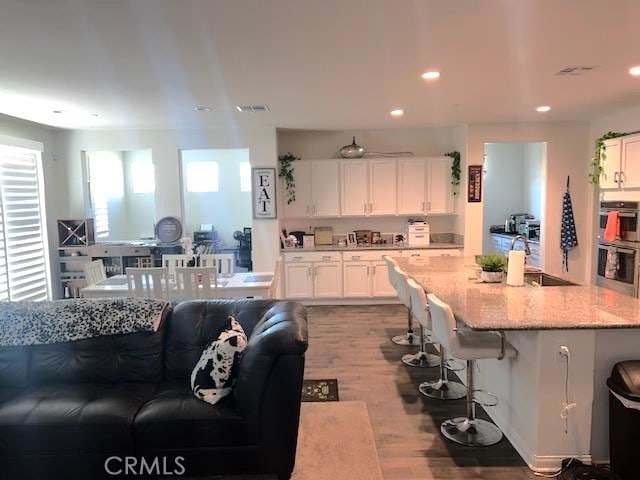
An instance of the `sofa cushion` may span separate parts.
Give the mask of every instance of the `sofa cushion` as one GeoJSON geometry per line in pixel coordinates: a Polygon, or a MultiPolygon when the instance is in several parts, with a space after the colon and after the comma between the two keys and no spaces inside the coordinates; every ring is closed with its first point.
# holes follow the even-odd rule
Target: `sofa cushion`
{"type": "Polygon", "coordinates": [[[27,385],[28,377],[28,370],[30,355],[30,348],[21,346],[11,346],[7,347],[0,347],[0,387],[22,387],[27,385]]]}
{"type": "Polygon", "coordinates": [[[0,442],[0,455],[75,454],[106,453],[133,449],[133,434],[131,426],[136,413],[154,394],[157,387],[152,384],[130,384],[102,384],[48,385],[30,387],[16,395],[10,395],[6,401],[0,402],[0,438],[7,440],[0,442]]]}
{"type": "Polygon", "coordinates": [[[236,376],[239,363],[239,358],[241,353],[247,345],[247,338],[241,326],[233,317],[229,315],[227,327],[218,337],[206,346],[198,362],[192,372],[191,379],[191,386],[196,397],[210,404],[215,404],[230,393],[233,382],[236,376]]]}
{"type": "Polygon", "coordinates": [[[207,344],[213,339],[217,338],[224,329],[229,315],[233,316],[241,325],[249,338],[254,327],[268,310],[275,302],[271,300],[194,300],[180,302],[174,307],[172,315],[166,318],[165,379],[171,381],[182,381],[188,383],[192,371],[207,344]]]}
{"type": "Polygon", "coordinates": [[[143,406],[134,421],[134,434],[138,447],[146,451],[162,449],[177,449],[195,447],[201,448],[252,445],[257,442],[257,432],[255,426],[236,413],[231,395],[226,397],[214,406],[195,398],[188,384],[163,385],[160,391],[147,403],[143,406]]]}

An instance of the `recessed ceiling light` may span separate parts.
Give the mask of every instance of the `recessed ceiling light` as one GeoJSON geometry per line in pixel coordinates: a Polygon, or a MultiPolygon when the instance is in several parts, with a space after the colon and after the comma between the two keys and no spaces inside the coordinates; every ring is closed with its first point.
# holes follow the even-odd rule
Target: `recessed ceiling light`
{"type": "Polygon", "coordinates": [[[536,111],[542,113],[547,112],[551,110],[551,107],[546,105],[544,105],[536,107],[536,111]]]}
{"type": "Polygon", "coordinates": [[[208,112],[212,110],[212,108],[208,106],[198,106],[194,107],[194,110],[200,112],[208,112]]]}
{"type": "Polygon", "coordinates": [[[634,76],[640,76],[640,66],[635,66],[629,69],[629,73],[634,76]]]}
{"type": "Polygon", "coordinates": [[[53,113],[57,114],[61,114],[64,112],[61,110],[54,110],[53,113]]]}
{"type": "Polygon", "coordinates": [[[391,116],[396,117],[400,117],[404,115],[404,110],[402,109],[395,109],[390,112],[391,116]]]}
{"type": "Polygon", "coordinates": [[[92,113],[91,116],[95,117],[99,117],[100,115],[97,113],[92,113]]]}
{"type": "Polygon", "coordinates": [[[427,71],[421,75],[422,78],[427,80],[431,80],[436,79],[440,77],[440,72],[438,71],[427,71]]]}

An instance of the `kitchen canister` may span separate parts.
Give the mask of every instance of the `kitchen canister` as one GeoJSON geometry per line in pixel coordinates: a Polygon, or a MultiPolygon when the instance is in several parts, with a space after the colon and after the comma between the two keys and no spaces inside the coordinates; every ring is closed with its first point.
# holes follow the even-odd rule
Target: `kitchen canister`
{"type": "Polygon", "coordinates": [[[523,286],[524,284],[525,251],[520,250],[513,250],[509,252],[508,259],[507,284],[511,286],[523,286]]]}

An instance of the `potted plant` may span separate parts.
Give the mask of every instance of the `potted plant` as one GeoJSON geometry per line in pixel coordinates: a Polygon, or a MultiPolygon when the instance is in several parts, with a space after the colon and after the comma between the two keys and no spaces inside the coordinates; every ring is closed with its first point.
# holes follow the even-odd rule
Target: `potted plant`
{"type": "Polygon", "coordinates": [[[477,264],[483,269],[480,273],[480,278],[481,282],[496,283],[503,281],[504,272],[507,262],[507,258],[501,254],[488,254],[488,255],[479,256],[477,264]]]}

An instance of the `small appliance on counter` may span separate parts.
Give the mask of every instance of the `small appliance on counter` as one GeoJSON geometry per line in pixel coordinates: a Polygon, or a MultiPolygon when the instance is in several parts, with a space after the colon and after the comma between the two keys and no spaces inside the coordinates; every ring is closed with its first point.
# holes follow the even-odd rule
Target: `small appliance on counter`
{"type": "Polygon", "coordinates": [[[408,224],[408,245],[411,247],[420,247],[429,246],[430,242],[430,231],[429,224],[425,222],[418,221],[414,221],[408,224]]]}
{"type": "Polygon", "coordinates": [[[315,227],[314,230],[315,241],[315,245],[333,245],[333,227],[315,227]]]}
{"type": "Polygon", "coordinates": [[[530,240],[540,240],[540,220],[534,219],[525,219],[524,229],[523,230],[523,234],[530,240]]]}

